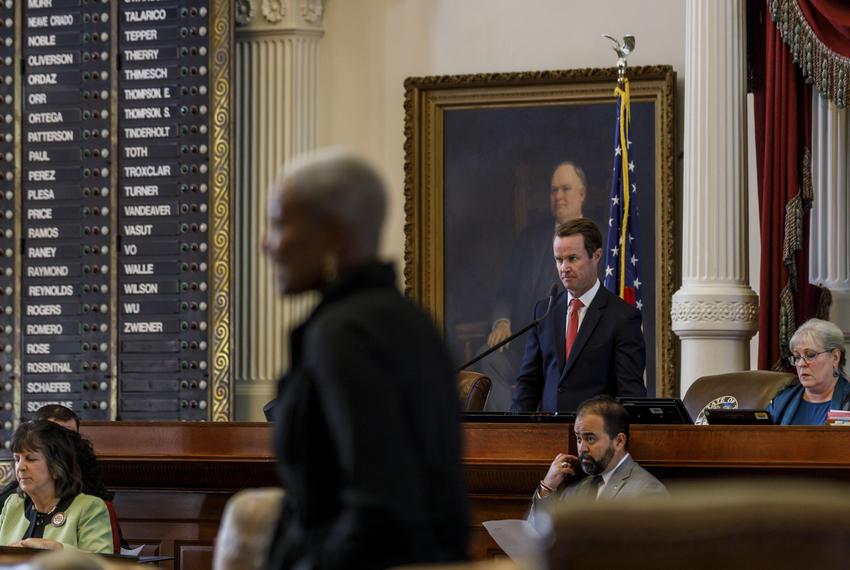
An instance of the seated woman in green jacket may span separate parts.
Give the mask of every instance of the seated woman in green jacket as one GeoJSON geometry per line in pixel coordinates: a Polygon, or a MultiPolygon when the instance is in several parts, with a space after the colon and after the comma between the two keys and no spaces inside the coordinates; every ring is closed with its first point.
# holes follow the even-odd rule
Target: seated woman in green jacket
{"type": "Polygon", "coordinates": [[[81,493],[82,485],[81,472],[69,431],[48,420],[22,423],[13,436],[11,448],[13,453],[15,474],[19,484],[19,492],[8,497],[0,514],[0,545],[48,549],[55,550],[70,547],[88,552],[113,553],[113,538],[107,507],[102,499],[81,493]]]}

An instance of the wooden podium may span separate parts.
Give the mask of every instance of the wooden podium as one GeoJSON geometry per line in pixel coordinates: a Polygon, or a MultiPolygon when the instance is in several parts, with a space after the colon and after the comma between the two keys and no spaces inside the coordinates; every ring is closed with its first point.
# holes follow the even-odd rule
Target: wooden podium
{"type": "MultiPolygon", "coordinates": [[[[145,554],[173,555],[174,563],[162,563],[163,568],[198,570],[211,568],[213,544],[225,503],[233,493],[243,488],[279,485],[275,472],[269,423],[175,423],[85,422],[81,431],[93,441],[107,486],[116,492],[115,505],[126,537],[131,544],[149,544],[153,548],[145,554]]],[[[850,480],[850,429],[822,427],[632,426],[630,451],[639,462],[662,480],[766,476],[796,476],[850,480]]],[[[576,449],[571,424],[469,423],[464,425],[465,445],[464,455],[473,529],[470,553],[476,560],[502,555],[481,525],[486,520],[524,517],[533,491],[557,452],[576,449]]]]}

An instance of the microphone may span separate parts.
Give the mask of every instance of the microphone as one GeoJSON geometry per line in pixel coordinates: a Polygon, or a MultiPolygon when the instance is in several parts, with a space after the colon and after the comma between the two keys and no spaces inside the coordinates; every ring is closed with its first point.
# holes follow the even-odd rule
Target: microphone
{"type": "Polygon", "coordinates": [[[490,354],[506,345],[532,328],[544,320],[548,316],[551,311],[555,298],[558,294],[559,288],[557,283],[553,283],[549,291],[548,302],[546,310],[543,315],[527,324],[527,325],[510,336],[462,365],[456,370],[459,372],[474,364],[490,354]]]}

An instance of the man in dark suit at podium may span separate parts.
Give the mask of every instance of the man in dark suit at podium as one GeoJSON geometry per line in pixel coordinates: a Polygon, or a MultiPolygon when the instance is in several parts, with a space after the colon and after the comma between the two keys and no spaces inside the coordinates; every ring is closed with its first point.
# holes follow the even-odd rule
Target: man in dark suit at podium
{"type": "MultiPolygon", "coordinates": [[[[602,286],[597,276],[599,263],[602,256],[602,237],[594,222],[586,218],[578,218],[558,226],[553,241],[553,251],[558,274],[566,290],[555,298],[549,315],[530,331],[518,377],[513,399],[513,410],[524,412],[542,411],[546,412],[573,411],[585,400],[597,395],[645,397],[646,390],[643,377],[646,359],[640,312],[602,286]]],[[[536,320],[545,314],[549,300],[544,298],[535,305],[533,316],[536,320]]]]}

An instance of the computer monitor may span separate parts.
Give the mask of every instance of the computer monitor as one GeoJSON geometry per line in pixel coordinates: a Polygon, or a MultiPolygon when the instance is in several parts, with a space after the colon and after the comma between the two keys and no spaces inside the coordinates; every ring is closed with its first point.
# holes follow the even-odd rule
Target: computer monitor
{"type": "Polygon", "coordinates": [[[707,423],[711,425],[774,425],[770,415],[766,410],[744,409],[724,409],[706,409],[704,412],[707,423]]]}
{"type": "Polygon", "coordinates": [[[616,399],[626,409],[629,415],[631,424],[693,424],[693,420],[680,399],[668,398],[644,398],[623,397],[616,399]]]}

